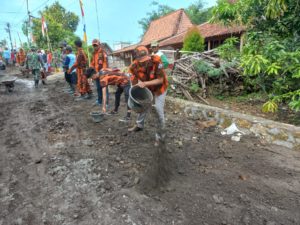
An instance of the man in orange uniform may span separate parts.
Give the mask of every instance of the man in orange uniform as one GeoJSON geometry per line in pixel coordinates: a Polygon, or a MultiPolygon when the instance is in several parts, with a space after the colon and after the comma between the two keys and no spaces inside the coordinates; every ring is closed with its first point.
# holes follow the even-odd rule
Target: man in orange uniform
{"type": "Polygon", "coordinates": [[[130,77],[124,73],[121,73],[120,70],[116,69],[111,69],[107,68],[102,70],[98,73],[94,74],[92,78],[95,80],[100,80],[100,82],[102,89],[102,99],[103,97],[102,104],[102,111],[106,113],[106,107],[107,95],[106,95],[108,86],[111,85],[117,86],[117,89],[115,95],[115,107],[113,111],[113,112],[117,113],[120,105],[120,99],[123,92],[124,92],[125,98],[125,102],[127,106],[127,113],[125,117],[121,119],[118,120],[121,122],[128,122],[130,119],[131,114],[131,110],[128,105],[129,92],[130,86],[130,77]]]}
{"type": "Polygon", "coordinates": [[[77,79],[77,88],[80,93],[78,100],[85,99],[90,99],[92,96],[92,92],[86,76],[85,75],[86,70],[88,61],[87,58],[87,57],[82,48],[82,41],[78,39],[74,43],[77,49],[76,61],[74,65],[68,70],[68,74],[71,74],[74,68],[75,69],[76,67],[77,79]]]}
{"type": "MultiPolygon", "coordinates": [[[[94,50],[90,64],[90,67],[94,68],[97,74],[98,73],[100,72],[100,70],[108,68],[107,55],[105,51],[101,46],[100,42],[98,39],[94,39],[92,43],[94,50]]],[[[101,105],[102,103],[102,87],[100,84],[100,83],[99,79],[95,79],[96,86],[97,90],[98,98],[96,102],[97,105],[101,105]]],[[[107,101],[107,105],[109,101],[109,92],[107,87],[106,89],[107,101]]]]}
{"type": "Polygon", "coordinates": [[[17,52],[16,61],[20,66],[24,66],[25,60],[26,59],[26,55],[23,49],[21,48],[20,47],[18,54],[17,52]]]}
{"type": "MultiPolygon", "coordinates": [[[[135,59],[129,68],[129,71],[132,75],[132,84],[137,85],[142,88],[148,87],[154,96],[155,102],[155,107],[157,114],[159,125],[158,130],[156,134],[156,143],[164,137],[163,131],[165,126],[164,109],[165,99],[167,91],[168,83],[167,77],[162,64],[160,57],[157,55],[149,56],[148,49],[144,46],[138,46],[135,50],[135,59]]],[[[129,129],[129,131],[141,131],[144,127],[144,123],[146,116],[148,112],[139,113],[136,123],[134,127],[129,129]]]]}

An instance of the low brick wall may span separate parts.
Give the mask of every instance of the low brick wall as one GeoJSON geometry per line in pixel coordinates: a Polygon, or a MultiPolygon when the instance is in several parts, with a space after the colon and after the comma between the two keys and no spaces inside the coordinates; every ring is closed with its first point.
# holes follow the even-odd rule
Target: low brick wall
{"type": "Polygon", "coordinates": [[[240,130],[247,134],[253,134],[265,140],[266,142],[286,147],[291,149],[300,150],[300,127],[288,124],[278,122],[254,116],[244,114],[211,106],[170,97],[167,97],[167,103],[171,104],[177,109],[179,109],[185,113],[185,115],[196,120],[216,120],[221,128],[225,128],[229,126],[234,122],[240,130]]]}

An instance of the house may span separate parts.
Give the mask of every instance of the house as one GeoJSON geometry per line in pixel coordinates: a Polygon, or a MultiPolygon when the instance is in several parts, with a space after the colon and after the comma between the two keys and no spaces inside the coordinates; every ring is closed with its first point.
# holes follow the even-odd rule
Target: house
{"type": "MultiPolygon", "coordinates": [[[[139,43],[132,45],[126,47],[115,51],[113,53],[114,58],[118,58],[119,60],[123,60],[123,66],[127,66],[130,65],[133,59],[133,52],[135,48],[139,45],[145,45],[146,47],[150,47],[151,42],[155,40],[159,41],[161,50],[166,50],[180,50],[183,46],[183,41],[186,34],[189,29],[194,26],[189,18],[183,9],[179,9],[151,22],[148,29],[139,43]]],[[[228,38],[234,36],[240,38],[245,31],[245,27],[240,26],[228,27],[218,24],[205,23],[197,26],[201,35],[205,38],[206,51],[217,47],[221,44],[228,38]]],[[[172,64],[174,58],[174,53],[170,53],[166,54],[172,64]]]]}
{"type": "Polygon", "coordinates": [[[145,33],[140,43],[129,46],[113,52],[114,58],[122,58],[124,62],[124,66],[128,66],[132,62],[134,49],[139,45],[144,45],[150,48],[150,45],[153,40],[162,41],[169,38],[177,35],[185,31],[189,28],[193,26],[193,25],[189,18],[183,9],[179,9],[151,22],[148,29],[145,33]]]}
{"type": "Polygon", "coordinates": [[[113,63],[113,52],[112,48],[107,44],[109,43],[102,42],[101,44],[103,49],[104,49],[107,54],[108,60],[108,65],[112,65],[113,63]]]}
{"type": "MultiPolygon", "coordinates": [[[[197,26],[201,35],[205,40],[205,50],[210,50],[215,48],[223,44],[226,39],[232,37],[236,37],[240,39],[242,35],[245,31],[245,27],[241,26],[237,26],[227,27],[223,25],[219,24],[215,24],[209,23],[208,22],[197,26]]],[[[186,35],[187,31],[182,32],[182,33],[169,38],[161,42],[160,43],[160,47],[163,49],[170,49],[174,50],[183,48],[183,43],[185,35],[186,35]]]]}

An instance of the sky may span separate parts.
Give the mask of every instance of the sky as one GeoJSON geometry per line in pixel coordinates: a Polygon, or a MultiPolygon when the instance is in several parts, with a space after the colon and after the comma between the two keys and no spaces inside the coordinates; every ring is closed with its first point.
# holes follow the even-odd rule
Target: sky
{"type": "MultiPolygon", "coordinates": [[[[151,5],[152,0],[97,0],[100,37],[101,42],[107,42],[112,48],[119,42],[126,42],[135,43],[139,42],[142,34],[142,29],[137,21],[146,16],[147,12],[151,11],[154,9],[151,5]]],[[[9,40],[8,35],[5,29],[7,21],[11,24],[12,32],[12,41],[19,46],[18,32],[23,43],[27,40],[23,34],[21,28],[22,22],[27,17],[26,0],[0,0],[0,40],[5,39],[9,40]]],[[[56,1],[60,1],[58,2],[69,11],[73,12],[80,17],[80,21],[76,33],[79,37],[83,38],[83,28],[79,2],[79,0],[28,0],[29,4],[29,10],[33,16],[38,16],[38,12],[56,1]]],[[[95,2],[95,0],[82,0],[85,14],[86,27],[88,40],[89,44],[94,38],[98,38],[97,17],[95,2]]],[[[176,9],[185,8],[197,0],[156,0],[161,4],[166,4],[176,9]]],[[[217,0],[204,0],[205,7],[209,7],[215,5],[217,0]]]]}

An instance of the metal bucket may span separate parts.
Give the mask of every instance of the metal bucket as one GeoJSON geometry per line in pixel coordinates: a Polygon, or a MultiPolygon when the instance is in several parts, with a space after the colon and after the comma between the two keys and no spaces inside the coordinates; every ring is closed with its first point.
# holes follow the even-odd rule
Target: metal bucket
{"type": "Polygon", "coordinates": [[[129,93],[128,106],[134,111],[138,113],[144,112],[145,111],[150,108],[152,104],[153,98],[152,92],[147,88],[141,88],[138,86],[133,86],[129,91],[129,93]]]}
{"type": "Polygon", "coordinates": [[[104,114],[100,112],[91,112],[90,114],[92,118],[95,123],[99,123],[99,122],[103,121],[104,117],[104,114]]]}

